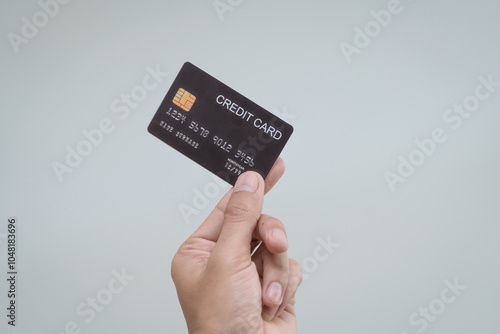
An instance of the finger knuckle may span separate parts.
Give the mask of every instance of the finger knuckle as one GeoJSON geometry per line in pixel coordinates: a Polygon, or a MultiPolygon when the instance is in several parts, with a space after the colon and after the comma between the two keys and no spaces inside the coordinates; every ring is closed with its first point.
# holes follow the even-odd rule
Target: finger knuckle
{"type": "Polygon", "coordinates": [[[284,224],[278,219],[269,215],[265,214],[263,214],[260,219],[260,225],[263,226],[268,226],[272,228],[279,228],[283,230],[284,230],[284,224]]]}
{"type": "Polygon", "coordinates": [[[252,206],[247,202],[239,201],[241,202],[236,202],[228,204],[226,208],[225,215],[228,219],[240,220],[242,216],[243,217],[247,217],[251,214],[252,208],[252,206]]]}
{"type": "Polygon", "coordinates": [[[291,277],[291,280],[293,280],[297,281],[297,285],[300,285],[303,279],[303,274],[301,265],[295,260],[294,259],[290,259],[290,272],[292,273],[293,277],[291,277]]]}
{"type": "Polygon", "coordinates": [[[267,214],[262,214],[260,219],[264,222],[269,220],[272,219],[273,219],[273,217],[267,214]]]}
{"type": "Polygon", "coordinates": [[[290,270],[288,263],[284,262],[279,262],[279,261],[275,263],[274,266],[279,272],[286,273],[287,277],[289,273],[289,268],[290,270]]]}

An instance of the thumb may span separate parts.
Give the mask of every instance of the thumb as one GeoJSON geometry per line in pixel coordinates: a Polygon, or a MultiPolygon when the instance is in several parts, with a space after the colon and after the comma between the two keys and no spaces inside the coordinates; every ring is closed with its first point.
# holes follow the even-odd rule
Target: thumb
{"type": "Polygon", "coordinates": [[[227,204],[224,216],[224,221],[221,233],[217,242],[216,249],[226,256],[231,255],[231,257],[249,256],[252,237],[262,210],[265,184],[263,178],[256,172],[249,171],[240,175],[234,187],[233,192],[227,204]]]}

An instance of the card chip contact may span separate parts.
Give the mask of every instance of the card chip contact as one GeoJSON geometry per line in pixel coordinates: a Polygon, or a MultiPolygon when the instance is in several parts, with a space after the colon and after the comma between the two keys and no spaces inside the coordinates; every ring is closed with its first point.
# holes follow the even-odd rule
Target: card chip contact
{"type": "Polygon", "coordinates": [[[196,99],[196,97],[195,96],[184,89],[183,88],[179,88],[173,100],[173,103],[178,106],[182,108],[183,110],[188,111],[190,110],[196,99]]]}

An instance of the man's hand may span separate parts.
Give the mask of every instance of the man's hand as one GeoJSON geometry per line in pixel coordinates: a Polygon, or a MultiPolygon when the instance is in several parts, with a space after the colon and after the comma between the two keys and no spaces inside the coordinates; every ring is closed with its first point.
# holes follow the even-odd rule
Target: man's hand
{"type": "Polygon", "coordinates": [[[191,334],[244,334],[255,333],[278,334],[291,334],[297,332],[294,306],[295,302],[295,293],[302,280],[302,271],[300,265],[287,256],[288,243],[283,223],[272,217],[261,214],[264,196],[276,183],[283,174],[285,168],[283,160],[278,159],[265,181],[257,172],[247,172],[241,175],[235,185],[222,199],[203,223],[180,247],[172,262],[172,276],[177,289],[178,296],[191,334]],[[261,240],[263,242],[251,257],[252,251],[261,240]]]}

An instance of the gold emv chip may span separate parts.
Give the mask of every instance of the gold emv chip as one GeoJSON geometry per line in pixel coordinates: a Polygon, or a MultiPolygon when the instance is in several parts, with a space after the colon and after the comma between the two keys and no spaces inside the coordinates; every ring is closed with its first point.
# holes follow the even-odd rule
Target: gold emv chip
{"type": "Polygon", "coordinates": [[[179,88],[173,100],[173,103],[178,106],[182,108],[183,110],[188,111],[190,110],[196,99],[196,97],[195,96],[184,89],[183,88],[179,88]]]}

